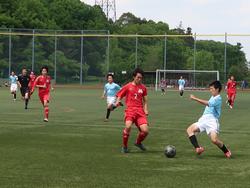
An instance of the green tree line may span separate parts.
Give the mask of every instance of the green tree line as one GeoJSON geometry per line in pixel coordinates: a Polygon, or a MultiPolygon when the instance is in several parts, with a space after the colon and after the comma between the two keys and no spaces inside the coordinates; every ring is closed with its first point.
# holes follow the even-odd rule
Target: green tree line
{"type": "MultiPolygon", "coordinates": [[[[137,17],[131,13],[125,13],[116,21],[108,20],[102,10],[99,6],[90,6],[79,0],[11,0],[11,1],[0,1],[0,28],[16,28],[14,31],[21,31],[17,28],[36,29],[40,29],[36,32],[49,32],[42,29],[56,30],[97,30],[90,32],[92,34],[107,34],[106,30],[113,34],[145,34],[149,35],[160,34],[168,34],[189,35],[193,33],[191,28],[184,29],[181,25],[174,29],[170,29],[167,23],[143,19],[137,17]]],[[[80,48],[81,38],[58,37],[57,58],[57,78],[62,82],[70,82],[79,79],[80,70],[80,48]]],[[[83,39],[83,54],[84,58],[83,73],[84,80],[88,78],[87,75],[98,77],[102,77],[107,71],[107,38],[101,38],[94,37],[83,39]]],[[[135,48],[135,38],[110,38],[109,63],[109,71],[121,74],[121,70],[131,71],[135,66],[136,51],[135,48]]],[[[194,37],[172,37],[167,39],[167,69],[193,69],[193,55],[194,37]]],[[[138,38],[137,65],[147,71],[152,71],[163,68],[164,56],[164,38],[138,38]]],[[[196,69],[203,70],[219,70],[223,75],[224,69],[224,43],[211,40],[197,40],[196,69]]],[[[32,37],[28,36],[12,36],[12,69],[17,71],[24,67],[30,68],[32,59],[32,37]]],[[[246,65],[246,57],[239,42],[237,45],[227,44],[227,73],[236,75],[237,80],[245,79],[248,75],[248,71],[246,65]]],[[[54,48],[55,42],[55,37],[35,37],[35,69],[37,72],[41,65],[47,64],[51,69],[53,75],[55,52],[54,48]]],[[[8,68],[9,36],[0,36],[0,77],[7,77],[8,73],[8,68]]],[[[66,34],[80,34],[80,32],[73,32],[67,31],[66,34]]]]}

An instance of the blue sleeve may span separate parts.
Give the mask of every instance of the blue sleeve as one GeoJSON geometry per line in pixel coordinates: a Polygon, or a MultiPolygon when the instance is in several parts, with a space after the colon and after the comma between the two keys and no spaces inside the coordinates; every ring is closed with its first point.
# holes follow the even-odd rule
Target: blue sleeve
{"type": "Polygon", "coordinates": [[[107,88],[105,83],[104,88],[104,92],[106,93],[107,92],[107,88]]]}
{"type": "Polygon", "coordinates": [[[118,92],[121,88],[117,83],[116,86],[118,92]]]}
{"type": "Polygon", "coordinates": [[[215,98],[211,98],[208,102],[208,106],[210,107],[214,107],[220,104],[220,99],[219,98],[213,99],[215,98]]]}

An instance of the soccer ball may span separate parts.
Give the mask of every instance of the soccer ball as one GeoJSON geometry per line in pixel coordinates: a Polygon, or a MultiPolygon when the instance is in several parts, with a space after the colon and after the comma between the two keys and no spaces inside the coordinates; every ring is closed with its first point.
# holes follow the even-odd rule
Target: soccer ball
{"type": "Polygon", "coordinates": [[[166,157],[171,158],[175,157],[176,153],[176,149],[175,146],[169,145],[165,147],[164,153],[166,157]]]}

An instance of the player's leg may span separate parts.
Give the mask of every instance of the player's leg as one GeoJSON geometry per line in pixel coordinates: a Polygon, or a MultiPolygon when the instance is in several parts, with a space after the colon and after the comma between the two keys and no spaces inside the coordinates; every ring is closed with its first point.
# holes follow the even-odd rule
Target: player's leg
{"type": "Polygon", "coordinates": [[[218,134],[214,131],[211,131],[209,135],[212,143],[216,145],[219,149],[220,148],[226,157],[229,158],[231,157],[231,153],[222,141],[218,138],[218,134]]]}
{"type": "Polygon", "coordinates": [[[231,106],[231,102],[232,94],[231,92],[228,92],[228,102],[229,106],[231,106]]]}
{"type": "Polygon", "coordinates": [[[231,96],[231,101],[230,108],[232,109],[233,108],[236,96],[236,93],[232,93],[231,96]]]}
{"type": "Polygon", "coordinates": [[[109,103],[107,106],[106,118],[105,121],[108,121],[109,119],[110,114],[112,109],[112,104],[109,103]]]}
{"type": "Polygon", "coordinates": [[[128,117],[127,120],[125,118],[125,127],[123,131],[123,144],[122,151],[123,153],[127,153],[129,152],[128,149],[128,141],[131,129],[133,122],[131,119],[130,121],[128,117]]]}
{"type": "Polygon", "coordinates": [[[11,93],[13,96],[13,100],[16,101],[16,97],[17,85],[14,85],[12,84],[10,89],[11,93]]]}
{"type": "Polygon", "coordinates": [[[25,109],[29,108],[28,107],[29,97],[29,91],[30,90],[26,89],[24,97],[25,99],[25,109]]]}
{"type": "Polygon", "coordinates": [[[25,98],[25,91],[23,87],[21,87],[20,90],[22,100],[26,99],[25,98]]]}
{"type": "Polygon", "coordinates": [[[142,151],[146,151],[146,149],[144,145],[142,143],[148,135],[149,131],[148,129],[148,125],[147,124],[143,124],[141,125],[140,125],[138,129],[139,129],[139,132],[136,140],[135,145],[136,146],[142,150],[142,151]]]}
{"type": "Polygon", "coordinates": [[[44,105],[44,121],[47,122],[48,122],[49,112],[49,101],[46,99],[45,98],[43,103],[44,105]]]}
{"type": "Polygon", "coordinates": [[[144,141],[147,136],[149,131],[148,127],[148,123],[146,115],[143,109],[136,111],[136,118],[137,116],[135,123],[139,131],[135,144],[135,146],[139,147],[142,151],[145,151],[146,149],[142,143],[144,141]]]}
{"type": "Polygon", "coordinates": [[[193,123],[195,124],[190,125],[187,129],[186,131],[188,135],[189,139],[191,143],[195,149],[197,154],[201,155],[200,154],[204,151],[204,148],[200,146],[199,145],[197,139],[195,135],[197,133],[202,132],[198,126],[197,127],[197,123],[193,123]]]}
{"type": "Polygon", "coordinates": [[[49,95],[39,94],[39,97],[41,102],[43,106],[44,114],[44,122],[48,122],[49,112],[49,95]]]}

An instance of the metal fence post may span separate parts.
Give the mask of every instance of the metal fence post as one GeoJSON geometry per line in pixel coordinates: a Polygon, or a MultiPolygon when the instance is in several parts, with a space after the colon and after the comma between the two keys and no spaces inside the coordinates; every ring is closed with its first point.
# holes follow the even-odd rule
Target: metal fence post
{"type": "Polygon", "coordinates": [[[54,44],[55,42],[54,46],[55,44],[54,49],[54,81],[56,85],[57,77],[57,40],[56,31],[55,33],[55,39],[54,44]]]}
{"type": "MultiPolygon", "coordinates": [[[[136,43],[135,56],[135,68],[137,68],[138,64],[138,36],[136,36],[136,43]]],[[[137,35],[137,34],[136,33],[136,35],[137,35]]]]}
{"type": "MultiPolygon", "coordinates": [[[[164,69],[165,71],[166,70],[167,58],[167,35],[165,32],[164,46],[164,69]]],[[[164,70],[164,75],[164,79],[166,79],[166,73],[164,70]]]]}
{"type": "Polygon", "coordinates": [[[83,74],[82,76],[83,72],[83,29],[81,32],[82,36],[81,37],[81,53],[80,68],[80,85],[82,85],[83,81],[83,74]]]}
{"type": "Polygon", "coordinates": [[[225,33],[225,41],[224,56],[224,81],[226,84],[227,79],[226,81],[227,75],[227,33],[225,33]]]}
{"type": "Polygon", "coordinates": [[[196,68],[196,56],[197,46],[196,41],[197,43],[197,37],[195,32],[194,37],[194,50],[193,54],[194,52],[193,57],[193,69],[194,73],[193,77],[194,81],[194,87],[196,87],[196,74],[195,76],[196,72],[195,74],[196,68]]]}
{"type": "Polygon", "coordinates": [[[35,55],[35,37],[34,33],[35,35],[35,31],[33,28],[33,32],[32,45],[32,69],[30,70],[34,71],[34,67],[35,55]]]}
{"type": "Polygon", "coordinates": [[[107,45],[107,71],[106,69],[107,75],[109,73],[110,59],[110,31],[108,31],[107,45]]]}
{"type": "Polygon", "coordinates": [[[12,57],[11,59],[12,53],[12,35],[11,34],[12,30],[10,28],[9,30],[9,34],[10,32],[9,39],[9,76],[11,73],[11,65],[12,57]]]}

